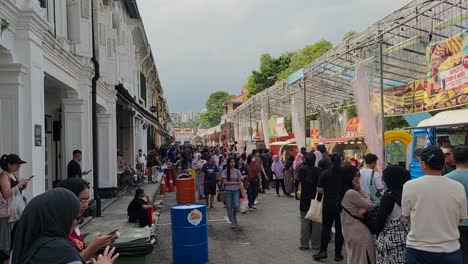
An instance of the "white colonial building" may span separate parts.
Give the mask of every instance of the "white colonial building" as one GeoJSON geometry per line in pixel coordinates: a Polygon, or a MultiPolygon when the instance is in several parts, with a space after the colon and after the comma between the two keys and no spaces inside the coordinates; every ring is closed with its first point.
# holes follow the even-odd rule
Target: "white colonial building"
{"type": "MultiPolygon", "coordinates": [[[[169,137],[167,130],[170,121],[167,108],[154,59],[135,0],[1,0],[0,15],[2,30],[0,37],[0,154],[16,153],[29,163],[22,166],[20,176],[36,176],[28,186],[26,194],[29,198],[52,188],[54,182],[66,177],[66,165],[71,160],[73,150],[78,149],[83,151],[82,170],[93,169],[93,159],[98,159],[99,188],[110,196],[117,185],[116,151],[121,151],[127,164],[134,164],[137,150],[142,148],[145,153],[150,146],[168,143],[169,137]],[[98,141],[97,153],[93,153],[92,134],[92,105],[93,77],[95,81],[98,141]]],[[[84,177],[92,183],[95,172],[84,177]]]]}

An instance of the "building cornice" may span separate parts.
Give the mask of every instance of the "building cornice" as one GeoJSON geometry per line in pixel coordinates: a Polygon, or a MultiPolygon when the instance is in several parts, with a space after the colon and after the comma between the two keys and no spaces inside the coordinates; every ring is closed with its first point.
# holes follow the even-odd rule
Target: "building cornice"
{"type": "Polygon", "coordinates": [[[60,43],[54,38],[50,34],[46,34],[43,41],[43,47],[44,57],[51,62],[61,69],[65,70],[69,75],[78,79],[82,73],[83,66],[78,59],[74,57],[71,53],[64,49],[60,43]]]}

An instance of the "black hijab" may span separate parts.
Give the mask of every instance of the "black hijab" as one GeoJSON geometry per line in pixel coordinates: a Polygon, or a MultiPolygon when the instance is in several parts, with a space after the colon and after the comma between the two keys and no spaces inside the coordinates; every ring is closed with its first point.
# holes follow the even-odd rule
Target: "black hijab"
{"type": "Polygon", "coordinates": [[[77,261],[83,261],[78,252],[69,239],[69,235],[73,222],[79,215],[80,203],[77,197],[70,191],[63,188],[57,188],[48,191],[34,198],[28,203],[18,224],[12,249],[12,264],[38,264],[55,263],[59,264],[77,261]]]}

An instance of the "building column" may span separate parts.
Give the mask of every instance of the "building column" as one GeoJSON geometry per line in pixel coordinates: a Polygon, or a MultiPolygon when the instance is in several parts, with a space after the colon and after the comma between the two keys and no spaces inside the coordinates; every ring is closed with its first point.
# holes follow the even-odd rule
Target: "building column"
{"type": "MultiPolygon", "coordinates": [[[[62,111],[63,115],[63,146],[64,167],[62,171],[67,172],[66,168],[69,161],[73,160],[73,151],[78,150],[82,151],[82,158],[81,167],[83,171],[92,169],[92,162],[91,164],[92,157],[88,156],[90,152],[89,147],[90,145],[85,143],[92,137],[88,130],[89,125],[87,124],[88,120],[87,116],[88,114],[88,101],[80,98],[62,98],[63,107],[62,111]]],[[[92,182],[92,173],[82,177],[87,181],[92,182]]],[[[68,175],[62,175],[62,179],[66,178],[68,175]]]]}
{"type": "Polygon", "coordinates": [[[98,131],[99,135],[98,139],[99,145],[99,185],[100,189],[106,189],[113,188],[117,187],[117,149],[116,145],[115,124],[115,113],[99,113],[98,116],[98,131]]]}
{"type": "MultiPolygon", "coordinates": [[[[24,160],[28,162],[21,167],[19,178],[32,176],[33,175],[37,176],[29,183],[28,187],[23,194],[29,199],[44,192],[45,190],[45,155],[44,140],[45,136],[44,129],[44,68],[42,48],[42,42],[44,35],[47,31],[48,25],[42,16],[41,9],[31,1],[27,1],[24,5],[18,15],[18,19],[15,26],[16,30],[15,52],[16,56],[15,61],[23,65],[14,67],[10,70],[17,72],[16,75],[22,76],[20,82],[16,83],[16,89],[13,83],[11,83],[10,90],[4,89],[5,85],[0,85],[0,93],[7,93],[14,94],[9,101],[11,109],[14,109],[11,116],[5,119],[1,118],[3,125],[11,124],[14,135],[6,140],[10,141],[9,146],[6,150],[2,149],[1,153],[8,152],[16,153],[24,160]],[[7,121],[10,117],[15,120],[11,123],[7,121]]],[[[8,74],[10,71],[1,69],[2,74],[8,74]]]]}

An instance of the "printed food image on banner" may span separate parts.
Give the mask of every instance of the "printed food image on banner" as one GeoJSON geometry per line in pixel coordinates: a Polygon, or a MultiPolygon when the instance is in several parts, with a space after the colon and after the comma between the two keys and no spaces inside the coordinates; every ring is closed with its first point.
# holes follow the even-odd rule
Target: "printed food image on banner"
{"type": "Polygon", "coordinates": [[[466,30],[445,40],[431,45],[427,49],[427,76],[428,84],[426,88],[425,111],[452,107],[462,105],[468,103],[468,49],[467,32],[466,30]]]}
{"type": "Polygon", "coordinates": [[[349,119],[346,129],[346,132],[345,137],[353,138],[357,137],[361,137],[363,136],[359,120],[359,117],[353,117],[349,119]]]}
{"type": "Polygon", "coordinates": [[[319,143],[319,135],[320,137],[319,129],[310,129],[310,146],[313,147],[319,143]]]}
{"type": "Polygon", "coordinates": [[[277,119],[275,117],[271,117],[269,121],[269,127],[268,132],[269,130],[269,136],[270,138],[274,138],[278,137],[277,130],[276,132],[276,127],[277,119]]]}
{"type": "Polygon", "coordinates": [[[427,63],[427,79],[415,81],[404,85],[385,89],[384,94],[384,106],[385,116],[390,116],[429,111],[444,109],[468,104],[468,35],[466,30],[443,41],[430,45],[427,49],[426,55],[427,63]]]}

